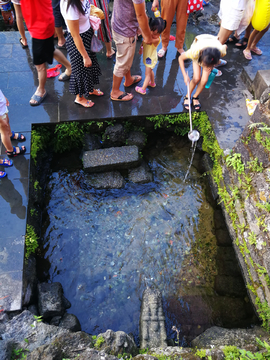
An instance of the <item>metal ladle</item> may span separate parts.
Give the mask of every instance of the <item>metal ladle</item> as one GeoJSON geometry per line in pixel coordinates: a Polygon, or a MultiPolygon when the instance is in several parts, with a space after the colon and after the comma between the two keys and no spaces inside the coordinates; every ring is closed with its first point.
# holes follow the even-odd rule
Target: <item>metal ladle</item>
{"type": "MultiPolygon", "coordinates": [[[[200,134],[197,130],[193,130],[192,126],[192,122],[191,109],[190,97],[189,80],[187,83],[188,96],[189,108],[190,127],[190,130],[188,134],[188,139],[192,141],[192,148],[194,144],[200,138],[200,134]]],[[[187,71],[187,75],[188,77],[188,73],[187,71]]]]}

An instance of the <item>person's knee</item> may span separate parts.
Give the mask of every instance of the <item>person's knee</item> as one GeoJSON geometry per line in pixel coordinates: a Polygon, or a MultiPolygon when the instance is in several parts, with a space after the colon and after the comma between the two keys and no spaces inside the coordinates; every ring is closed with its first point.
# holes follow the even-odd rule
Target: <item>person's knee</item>
{"type": "Polygon", "coordinates": [[[192,79],[196,86],[199,82],[200,82],[201,78],[200,76],[194,76],[196,77],[192,77],[194,78],[192,79]]]}
{"type": "Polygon", "coordinates": [[[43,64],[37,65],[35,65],[38,72],[41,72],[46,71],[46,65],[44,62],[43,64]]]}

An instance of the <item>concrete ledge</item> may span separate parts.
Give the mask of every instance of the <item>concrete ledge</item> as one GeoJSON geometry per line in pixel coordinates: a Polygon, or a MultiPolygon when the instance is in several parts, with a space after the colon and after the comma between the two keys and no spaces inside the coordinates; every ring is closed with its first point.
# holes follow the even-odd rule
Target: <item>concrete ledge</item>
{"type": "Polygon", "coordinates": [[[241,78],[247,87],[249,91],[253,93],[255,98],[256,99],[260,99],[261,96],[265,89],[270,86],[270,70],[258,70],[254,79],[251,79],[244,67],[243,70],[241,74],[241,78]]]}

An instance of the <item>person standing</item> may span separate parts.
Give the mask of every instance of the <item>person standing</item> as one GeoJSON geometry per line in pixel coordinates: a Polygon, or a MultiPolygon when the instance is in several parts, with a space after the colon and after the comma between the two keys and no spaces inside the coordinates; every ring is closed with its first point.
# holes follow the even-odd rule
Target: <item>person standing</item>
{"type": "Polygon", "coordinates": [[[102,96],[103,92],[99,89],[95,89],[94,86],[99,83],[99,78],[101,75],[101,71],[97,60],[96,53],[91,51],[91,43],[94,32],[91,27],[89,17],[91,5],[88,0],[60,0],[60,6],[61,12],[67,25],[68,31],[68,35],[66,39],[66,44],[72,67],[72,72],[69,91],[76,96],[75,103],[84,107],[89,108],[93,106],[94,102],[85,98],[85,95],[91,95],[102,96]]]}
{"type": "Polygon", "coordinates": [[[113,82],[111,94],[111,100],[118,101],[127,101],[132,100],[133,95],[130,93],[120,91],[120,87],[123,77],[125,77],[124,87],[129,87],[141,80],[141,76],[137,75],[131,75],[131,68],[135,52],[138,28],[140,27],[144,40],[145,44],[152,44],[152,38],[150,29],[148,23],[148,18],[145,11],[145,0],[115,0],[114,5],[112,19],[112,26],[113,38],[115,42],[117,51],[116,54],[116,61],[113,73],[113,82]]]}
{"type": "MultiPolygon", "coordinates": [[[[188,0],[161,0],[161,16],[167,23],[166,29],[164,31],[161,36],[162,44],[162,48],[158,52],[158,57],[161,59],[166,55],[167,49],[169,43],[170,33],[171,26],[176,13],[176,35],[175,46],[177,50],[180,55],[184,52],[183,48],[184,44],[186,29],[188,17],[187,10],[188,4],[188,0]]],[[[152,12],[159,8],[159,0],[154,0],[152,6],[152,12]]]]}
{"type": "Polygon", "coordinates": [[[61,74],[58,79],[61,81],[69,80],[71,73],[71,65],[67,59],[60,50],[54,48],[54,35],[55,29],[53,12],[51,0],[21,0],[21,6],[23,15],[28,29],[32,37],[33,61],[38,73],[39,85],[35,93],[31,98],[30,103],[31,106],[39,106],[47,94],[45,87],[47,78],[46,63],[52,64],[54,58],[60,63],[64,65],[66,69],[64,74],[61,74]]]}
{"type": "Polygon", "coordinates": [[[225,44],[229,38],[233,31],[238,29],[242,19],[244,15],[248,0],[221,0],[220,5],[220,10],[218,14],[221,19],[220,29],[218,34],[218,38],[221,44],[225,44]]]}

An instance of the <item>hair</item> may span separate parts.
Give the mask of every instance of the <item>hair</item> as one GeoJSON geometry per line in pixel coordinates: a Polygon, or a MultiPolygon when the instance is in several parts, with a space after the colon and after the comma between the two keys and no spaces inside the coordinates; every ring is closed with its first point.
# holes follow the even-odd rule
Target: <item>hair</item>
{"type": "Polygon", "coordinates": [[[84,15],[85,15],[85,12],[82,6],[82,4],[81,0],[68,0],[67,3],[67,11],[70,6],[77,8],[78,11],[84,15]]]}
{"type": "Polygon", "coordinates": [[[207,66],[211,66],[216,65],[219,61],[221,56],[221,52],[218,49],[210,47],[200,51],[200,54],[198,60],[199,63],[203,63],[207,66]]]}
{"type": "Polygon", "coordinates": [[[165,20],[160,17],[156,17],[158,18],[149,18],[149,26],[151,31],[156,31],[157,29],[157,33],[160,34],[163,32],[166,27],[167,24],[166,20],[165,20]]]}

